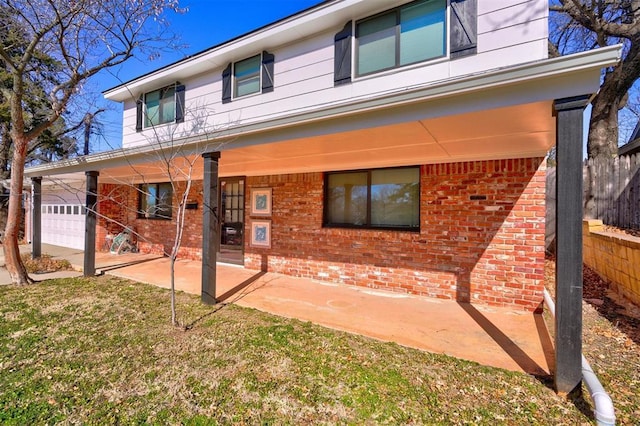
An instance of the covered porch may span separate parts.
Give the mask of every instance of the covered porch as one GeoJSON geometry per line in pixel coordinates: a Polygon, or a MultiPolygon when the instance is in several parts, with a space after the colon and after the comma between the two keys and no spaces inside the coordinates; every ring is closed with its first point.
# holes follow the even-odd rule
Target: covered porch
{"type": "MultiPolygon", "coordinates": [[[[99,183],[133,185],[160,179],[167,164],[158,160],[158,153],[179,156],[193,168],[192,178],[201,179],[202,210],[201,235],[200,294],[206,303],[220,302],[224,294],[216,263],[220,228],[218,212],[219,178],[243,176],[254,179],[254,187],[274,185],[283,175],[303,175],[301,182],[309,177],[316,210],[322,207],[322,174],[327,172],[418,165],[421,171],[420,232],[381,236],[368,232],[364,243],[354,243],[361,256],[351,263],[353,277],[367,263],[366,246],[384,237],[383,246],[405,245],[373,259],[376,269],[369,276],[395,271],[396,253],[419,244],[421,248],[415,258],[403,259],[411,275],[416,268],[427,288],[430,280],[440,280],[441,296],[466,309],[463,316],[494,330],[476,306],[465,303],[492,290],[520,298],[529,308],[542,303],[541,265],[544,247],[539,223],[525,220],[539,213],[539,200],[544,198],[544,185],[537,187],[545,153],[558,142],[558,311],[556,333],[557,368],[556,380],[558,391],[569,392],[580,380],[580,336],[581,266],[580,236],[581,207],[579,199],[580,165],[582,154],[582,113],[591,93],[596,92],[600,68],[612,62],[616,49],[603,49],[599,52],[540,62],[426,86],[406,93],[395,93],[383,99],[355,99],[351,105],[329,106],[319,110],[292,112],[291,116],[260,124],[236,125],[204,138],[196,136],[179,141],[166,141],[72,160],[53,168],[35,168],[27,173],[37,178],[52,172],[87,172],[86,204],[88,208],[84,268],[86,275],[95,273],[95,211],[99,183]],[[496,285],[492,279],[504,269],[521,275],[526,284],[510,282],[509,276],[496,285]],[[472,221],[455,221],[450,213],[465,214],[472,210],[482,211],[472,221]],[[513,249],[518,240],[529,239],[529,231],[536,235],[519,255],[513,249]],[[464,226],[465,235],[456,234],[454,226],[464,226]],[[434,195],[444,197],[444,202],[429,202],[434,195]],[[455,206],[454,210],[440,209],[441,205],[455,206]],[[440,179],[429,180],[440,172],[440,179]],[[513,233],[522,227],[524,233],[513,233]]],[[[297,250],[295,241],[279,254],[277,246],[252,250],[247,270],[273,271],[275,266],[287,263],[289,257],[317,262],[312,246],[301,256],[289,256],[297,250]]],[[[354,234],[325,228],[317,211],[310,217],[314,227],[307,235],[307,241],[331,242],[334,237],[352,241],[354,234]]],[[[344,250],[337,255],[332,253],[323,267],[340,269],[352,255],[344,250]]],[[[282,222],[280,232],[296,233],[305,222],[301,221],[292,226],[282,222]]],[[[385,299],[385,309],[402,304],[395,297],[385,299]]],[[[297,287],[287,294],[300,294],[299,306],[304,310],[303,293],[297,287]]],[[[504,303],[500,295],[490,294],[484,301],[504,303]]],[[[387,320],[402,327],[402,321],[392,317],[387,320]]],[[[297,186],[297,178],[287,182],[288,188],[297,186]]],[[[514,339],[499,337],[509,347],[514,339]]],[[[281,204],[281,211],[295,211],[281,204]]],[[[338,251],[341,241],[331,243],[338,251]]],[[[401,288],[397,275],[391,278],[401,288]]]]}

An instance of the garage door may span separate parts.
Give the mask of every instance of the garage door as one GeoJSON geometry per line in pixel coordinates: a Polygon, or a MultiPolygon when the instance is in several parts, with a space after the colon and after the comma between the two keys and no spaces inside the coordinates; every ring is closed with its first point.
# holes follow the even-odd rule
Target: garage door
{"type": "Polygon", "coordinates": [[[42,243],[84,250],[85,224],[84,206],[77,204],[70,204],[62,205],[50,204],[44,205],[43,203],[42,208],[41,222],[42,234],[42,243]]]}

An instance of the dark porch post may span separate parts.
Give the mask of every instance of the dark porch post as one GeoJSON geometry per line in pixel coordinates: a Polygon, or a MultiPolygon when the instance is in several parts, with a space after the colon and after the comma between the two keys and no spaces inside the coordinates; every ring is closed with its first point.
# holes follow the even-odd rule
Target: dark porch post
{"type": "Polygon", "coordinates": [[[85,228],[84,270],[84,276],[93,276],[96,272],[95,266],[96,242],[96,214],[95,210],[97,205],[98,183],[98,178],[99,172],[95,171],[86,171],[86,205],[85,228]]]}
{"type": "Polygon", "coordinates": [[[582,378],[581,358],[582,354],[582,292],[583,288],[582,261],[582,244],[583,192],[582,188],[583,140],[583,112],[588,102],[589,96],[572,97],[554,101],[557,129],[556,154],[557,158],[556,211],[556,300],[555,333],[556,360],[555,387],[558,393],[567,394],[580,385],[582,378]]]}
{"type": "Polygon", "coordinates": [[[220,157],[220,152],[210,152],[202,155],[204,159],[203,198],[203,229],[202,242],[203,246],[202,253],[202,282],[201,299],[203,303],[210,304],[216,304],[216,273],[217,249],[220,239],[218,221],[218,161],[220,157]]]}
{"type": "Polygon", "coordinates": [[[41,257],[41,187],[42,177],[34,177],[32,180],[33,195],[32,202],[32,222],[31,226],[32,236],[32,259],[36,259],[41,257]]]}

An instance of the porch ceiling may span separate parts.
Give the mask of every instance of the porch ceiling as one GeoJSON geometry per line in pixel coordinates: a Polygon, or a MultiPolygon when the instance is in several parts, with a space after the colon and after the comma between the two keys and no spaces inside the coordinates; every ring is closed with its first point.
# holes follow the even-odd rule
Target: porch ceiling
{"type": "MultiPolygon", "coordinates": [[[[367,128],[291,139],[285,141],[224,149],[221,153],[219,176],[243,176],[339,170],[450,162],[542,156],[555,144],[555,119],[552,114],[553,108],[551,100],[533,103],[367,128]]],[[[167,174],[163,163],[151,160],[144,163],[101,170],[99,179],[103,182],[133,182],[167,180],[167,174]]],[[[195,165],[193,178],[202,179],[202,160],[194,157],[195,165]]]]}

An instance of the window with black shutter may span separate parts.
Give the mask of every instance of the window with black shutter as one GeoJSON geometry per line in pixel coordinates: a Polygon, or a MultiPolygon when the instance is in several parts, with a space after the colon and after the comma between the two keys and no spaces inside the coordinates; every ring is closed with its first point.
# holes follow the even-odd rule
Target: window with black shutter
{"type": "Polygon", "coordinates": [[[179,123],[184,122],[185,105],[185,86],[179,83],[177,83],[143,94],[136,102],[136,131],[141,131],[146,128],[173,122],[179,123]]]}
{"type": "Polygon", "coordinates": [[[271,92],[274,88],[274,65],[275,59],[274,55],[264,50],[263,52],[254,56],[229,64],[222,73],[222,102],[227,103],[235,99],[254,94],[271,92]]]}
{"type": "Polygon", "coordinates": [[[477,53],[477,0],[451,0],[447,14],[447,0],[418,0],[384,12],[358,20],[353,24],[350,20],[334,38],[334,86],[345,84],[352,82],[352,71],[357,77],[444,57],[449,53],[450,60],[477,53]]]}

